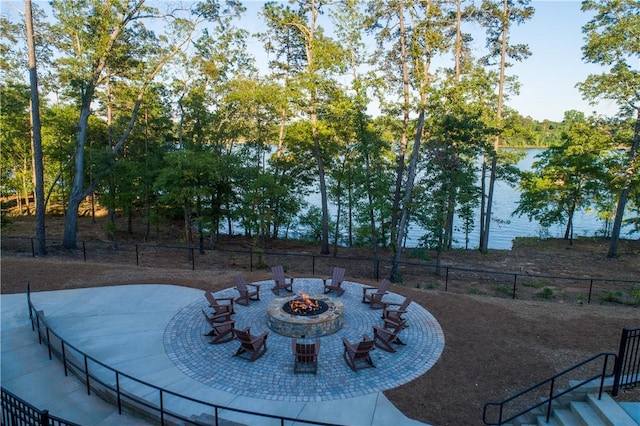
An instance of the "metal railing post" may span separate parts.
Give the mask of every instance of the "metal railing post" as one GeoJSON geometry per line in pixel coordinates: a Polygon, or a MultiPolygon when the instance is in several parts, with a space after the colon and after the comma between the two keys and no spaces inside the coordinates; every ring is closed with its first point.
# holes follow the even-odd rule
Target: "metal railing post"
{"type": "Polygon", "coordinates": [[[88,359],[85,353],[84,356],[85,376],[86,380],[87,390],[88,395],[92,395],[91,394],[90,377],[88,365],[88,359]]]}
{"type": "Polygon", "coordinates": [[[118,413],[122,415],[122,407],[121,396],[120,385],[119,374],[120,373],[116,372],[116,395],[117,399],[118,413]]]}
{"type": "Polygon", "coordinates": [[[86,253],[86,247],[84,239],[82,242],[83,250],[83,258],[86,263],[87,258],[86,253]]]}
{"type": "Polygon", "coordinates": [[[66,358],[66,353],[65,344],[64,340],[61,340],[61,345],[62,361],[63,363],[65,376],[68,376],[68,370],[66,358]]]}
{"type": "Polygon", "coordinates": [[[624,328],[621,336],[617,359],[614,368],[614,378],[612,390],[612,396],[617,396],[622,378],[623,361],[625,357],[629,328],[624,328]]]}
{"type": "Polygon", "coordinates": [[[449,291],[448,290],[449,274],[449,268],[447,265],[445,268],[445,292],[449,291]]]}
{"type": "Polygon", "coordinates": [[[52,357],[52,353],[49,328],[47,325],[46,330],[46,336],[48,351],[49,358],[51,361],[52,357]]]}
{"type": "Polygon", "coordinates": [[[513,288],[512,295],[512,299],[516,299],[516,290],[518,273],[514,274],[513,288]]]}
{"type": "Polygon", "coordinates": [[[546,422],[548,423],[550,418],[551,413],[551,409],[553,398],[554,386],[555,382],[555,378],[551,380],[551,383],[549,395],[549,400],[547,408],[546,418],[546,422]]]}
{"type": "Polygon", "coordinates": [[[48,426],[50,421],[49,414],[48,410],[45,409],[39,413],[39,419],[40,425],[48,426]]]}
{"type": "Polygon", "coordinates": [[[588,303],[590,303],[592,294],[593,283],[593,279],[590,279],[590,284],[588,296],[588,303]]]}
{"type": "Polygon", "coordinates": [[[136,266],[139,266],[139,248],[138,244],[135,244],[136,261],[136,266]]]}

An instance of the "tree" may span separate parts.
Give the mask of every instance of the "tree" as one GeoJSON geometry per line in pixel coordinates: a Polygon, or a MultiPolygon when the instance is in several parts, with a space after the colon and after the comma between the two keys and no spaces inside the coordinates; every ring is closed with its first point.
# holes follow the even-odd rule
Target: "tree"
{"type": "Polygon", "coordinates": [[[397,0],[389,2],[376,0],[369,2],[368,8],[370,31],[375,31],[379,54],[377,54],[389,84],[387,90],[391,93],[401,93],[401,99],[399,109],[402,115],[401,120],[402,124],[399,144],[396,157],[396,176],[390,227],[392,245],[396,251],[401,251],[401,241],[398,241],[398,225],[401,215],[400,205],[402,196],[402,185],[405,178],[406,155],[408,150],[410,115],[412,107],[411,102],[410,62],[421,59],[411,57],[410,40],[410,30],[412,23],[407,23],[407,14],[414,2],[403,0],[397,0]],[[400,76],[396,75],[399,70],[400,76]]]}
{"type": "Polygon", "coordinates": [[[105,83],[105,75],[108,69],[119,74],[121,78],[129,80],[137,93],[135,103],[129,115],[128,125],[111,148],[111,154],[114,158],[126,142],[137,117],[138,111],[146,90],[168,61],[175,56],[190,38],[198,23],[218,12],[218,4],[202,3],[193,10],[199,15],[194,21],[188,21],[179,17],[179,11],[175,10],[163,15],[144,5],[144,0],[129,1],[119,0],[105,3],[97,0],[88,0],[82,3],[54,0],[51,5],[57,21],[54,26],[55,40],[59,53],[58,65],[61,81],[66,84],[70,95],[77,103],[80,112],[77,131],[73,181],[65,221],[63,247],[76,248],[77,220],[80,203],[91,193],[100,177],[96,177],[87,187],[84,183],[85,165],[85,146],[87,141],[89,117],[93,114],[92,105],[98,92],[105,83]],[[164,20],[175,32],[168,37],[158,38],[144,26],[144,21],[153,19],[164,20]]]}
{"type": "Polygon", "coordinates": [[[620,107],[620,114],[625,117],[635,117],[634,134],[629,148],[624,174],[619,177],[623,183],[620,189],[607,257],[616,257],[618,253],[619,236],[628,198],[634,187],[640,184],[639,174],[640,166],[640,69],[637,65],[640,58],[640,47],[638,29],[640,25],[640,4],[635,0],[585,0],[582,5],[582,12],[593,11],[596,15],[582,28],[587,40],[583,48],[583,60],[589,63],[595,63],[610,67],[607,73],[589,75],[578,87],[585,98],[595,103],[598,99],[609,99],[615,101],[620,107]]]}
{"type": "Polygon", "coordinates": [[[544,227],[562,223],[566,224],[564,238],[573,241],[573,219],[576,212],[590,206],[599,193],[606,190],[606,160],[613,147],[613,139],[609,133],[587,121],[582,113],[570,111],[565,114],[565,122],[569,123],[568,129],[563,135],[561,144],[549,148],[539,155],[540,159],[533,164],[533,170],[524,172],[520,183],[521,197],[514,214],[519,215],[526,214],[530,219],[536,219],[544,227]]]}
{"type": "Polygon", "coordinates": [[[321,142],[320,127],[318,115],[322,96],[326,86],[332,86],[330,79],[332,72],[340,71],[343,67],[345,52],[339,45],[325,35],[318,22],[321,11],[326,2],[322,0],[291,0],[292,4],[297,2],[301,13],[289,17],[285,24],[294,27],[303,37],[306,56],[305,69],[297,83],[305,94],[304,109],[309,118],[313,143],[313,150],[317,167],[322,209],[322,231],[321,254],[329,254],[329,217],[324,150],[321,142]]]}
{"type": "Polygon", "coordinates": [[[27,37],[28,55],[28,64],[30,80],[31,96],[31,109],[32,145],[35,182],[36,226],[36,234],[37,254],[42,255],[46,255],[45,216],[44,173],[41,124],[40,115],[40,106],[36,54],[35,48],[34,23],[31,4],[31,0],[25,0],[25,16],[27,37]]]}
{"type": "MultiPolygon", "coordinates": [[[[509,44],[510,29],[513,24],[520,24],[533,17],[534,9],[529,6],[529,0],[484,0],[476,13],[477,17],[487,30],[487,47],[490,51],[484,59],[485,64],[490,64],[493,59],[498,58],[499,76],[496,118],[499,128],[502,123],[503,107],[506,95],[505,90],[507,82],[506,70],[509,65],[508,60],[525,60],[531,53],[525,44],[509,44]]],[[[488,243],[492,212],[492,205],[495,182],[497,178],[498,156],[500,141],[500,135],[496,133],[492,150],[488,153],[491,160],[488,194],[484,200],[484,187],[486,166],[483,166],[482,180],[483,184],[483,197],[481,208],[480,250],[484,252],[488,251],[488,243]]],[[[487,157],[485,154],[485,165],[487,157]]]]}

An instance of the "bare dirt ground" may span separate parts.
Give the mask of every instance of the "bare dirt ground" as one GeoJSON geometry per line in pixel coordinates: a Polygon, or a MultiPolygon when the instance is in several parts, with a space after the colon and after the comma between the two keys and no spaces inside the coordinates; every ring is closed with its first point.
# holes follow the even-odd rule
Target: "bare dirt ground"
{"type": "MultiPolygon", "coordinates": [[[[420,285],[439,279],[418,273],[416,278],[407,271],[407,280],[401,285],[394,285],[393,291],[410,297],[433,314],[445,332],[445,348],[439,360],[427,373],[412,382],[386,392],[386,396],[409,417],[437,426],[481,425],[484,403],[503,399],[600,352],[617,352],[622,328],[640,326],[640,307],[607,303],[595,300],[588,304],[584,300],[561,296],[561,289],[554,286],[554,297],[548,299],[493,297],[484,292],[445,292],[441,285],[420,285]]],[[[192,270],[168,257],[163,261],[155,259],[153,266],[137,266],[129,260],[106,256],[94,257],[85,262],[77,254],[54,250],[46,257],[32,257],[30,253],[14,251],[5,242],[7,235],[33,235],[33,224],[14,217],[14,223],[3,231],[1,266],[1,293],[23,293],[28,280],[33,291],[137,283],[166,283],[213,290],[231,287],[234,275],[241,271],[248,280],[269,279],[266,270],[250,270],[227,253],[227,262],[213,263],[202,269],[192,270]]],[[[491,251],[487,254],[458,250],[444,254],[443,264],[464,268],[495,269],[534,274],[613,278],[621,280],[638,280],[640,276],[640,241],[623,241],[618,259],[606,259],[606,241],[586,240],[570,245],[564,241],[517,245],[511,251],[491,251]]],[[[81,222],[78,239],[107,239],[103,223],[92,224],[88,219],[81,222]]],[[[318,253],[318,247],[299,243],[270,241],[267,250],[318,253]]],[[[344,256],[372,256],[368,250],[341,248],[334,263],[344,256]]],[[[250,248],[255,242],[242,239],[218,243],[218,248],[233,246],[250,248]]],[[[48,220],[48,238],[60,238],[59,219],[48,220]]],[[[618,399],[640,401],[640,387],[622,392],[618,399]]],[[[353,280],[361,275],[355,266],[348,266],[347,275],[353,280]]],[[[139,240],[140,235],[120,239],[139,240]]],[[[167,231],[166,238],[177,238],[167,231]]],[[[375,280],[358,280],[371,283],[375,280]]]]}

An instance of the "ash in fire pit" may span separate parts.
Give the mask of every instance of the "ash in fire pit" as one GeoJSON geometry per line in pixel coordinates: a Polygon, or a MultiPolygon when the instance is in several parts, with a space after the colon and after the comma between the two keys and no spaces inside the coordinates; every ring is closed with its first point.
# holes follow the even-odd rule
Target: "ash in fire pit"
{"type": "Polygon", "coordinates": [[[285,303],[283,306],[283,310],[289,314],[301,316],[309,316],[323,314],[328,308],[328,304],[321,300],[311,298],[306,293],[300,292],[298,297],[285,303]]]}

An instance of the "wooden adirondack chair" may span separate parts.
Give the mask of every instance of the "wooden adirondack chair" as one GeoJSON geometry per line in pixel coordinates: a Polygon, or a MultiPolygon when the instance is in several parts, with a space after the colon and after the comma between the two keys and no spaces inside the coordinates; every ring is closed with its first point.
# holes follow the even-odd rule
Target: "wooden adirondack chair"
{"type": "Polygon", "coordinates": [[[279,295],[280,289],[284,289],[290,292],[294,292],[292,288],[294,278],[285,274],[282,264],[271,268],[275,284],[272,290],[274,294],[279,295]]]}
{"type": "Polygon", "coordinates": [[[311,372],[317,375],[318,363],[318,357],[320,346],[320,340],[315,338],[315,342],[309,343],[304,343],[300,342],[296,339],[292,339],[292,350],[294,357],[294,373],[305,372],[311,372]]]}
{"type": "Polygon", "coordinates": [[[235,321],[231,320],[223,322],[219,322],[215,321],[214,317],[210,317],[203,309],[202,311],[207,321],[211,328],[211,331],[204,336],[212,336],[211,344],[215,344],[224,343],[233,340],[234,336],[233,332],[235,325],[235,321]]]}
{"type": "Polygon", "coordinates": [[[370,356],[370,352],[374,347],[374,340],[370,339],[365,333],[362,340],[356,344],[350,343],[346,337],[342,338],[344,349],[343,356],[347,364],[353,371],[357,371],[359,369],[370,367],[376,367],[373,362],[370,356]]]}
{"type": "Polygon", "coordinates": [[[397,325],[401,325],[405,329],[408,325],[406,324],[407,320],[403,316],[407,311],[408,307],[412,301],[410,298],[406,297],[402,303],[383,302],[384,306],[382,316],[383,321],[384,319],[384,328],[391,328],[397,325]]]}
{"type": "Polygon", "coordinates": [[[205,297],[211,306],[214,310],[214,315],[219,318],[219,322],[226,321],[230,320],[230,316],[234,314],[234,301],[232,297],[216,298],[211,291],[205,291],[205,297]],[[226,314],[227,320],[223,319],[226,314]]]}
{"type": "Polygon", "coordinates": [[[250,327],[243,329],[234,329],[235,337],[239,340],[241,344],[234,356],[243,356],[253,362],[265,353],[267,349],[266,342],[268,335],[267,330],[260,335],[252,335],[250,332],[250,327]]]}
{"type": "Polygon", "coordinates": [[[342,296],[345,290],[341,287],[344,280],[345,269],[340,267],[333,267],[332,277],[323,278],[324,293],[327,293],[331,291],[336,291],[338,296],[342,296]],[[330,282],[328,285],[328,280],[330,282]]]}
{"type": "Polygon", "coordinates": [[[399,339],[398,335],[403,328],[401,324],[389,329],[377,326],[373,326],[374,340],[375,346],[379,348],[388,352],[396,352],[396,350],[393,346],[393,344],[400,345],[406,345],[399,339]]]}
{"type": "Polygon", "coordinates": [[[260,292],[260,284],[250,283],[246,283],[242,275],[240,274],[235,277],[236,284],[236,288],[240,295],[235,300],[236,303],[246,306],[248,306],[250,300],[260,300],[259,290],[260,292]],[[253,288],[251,290],[249,286],[253,288]]]}
{"type": "Polygon", "coordinates": [[[380,309],[384,308],[384,304],[382,301],[382,297],[386,294],[388,289],[391,284],[389,280],[385,278],[380,284],[377,288],[369,287],[363,287],[363,294],[362,303],[369,303],[371,309],[380,309]]]}

